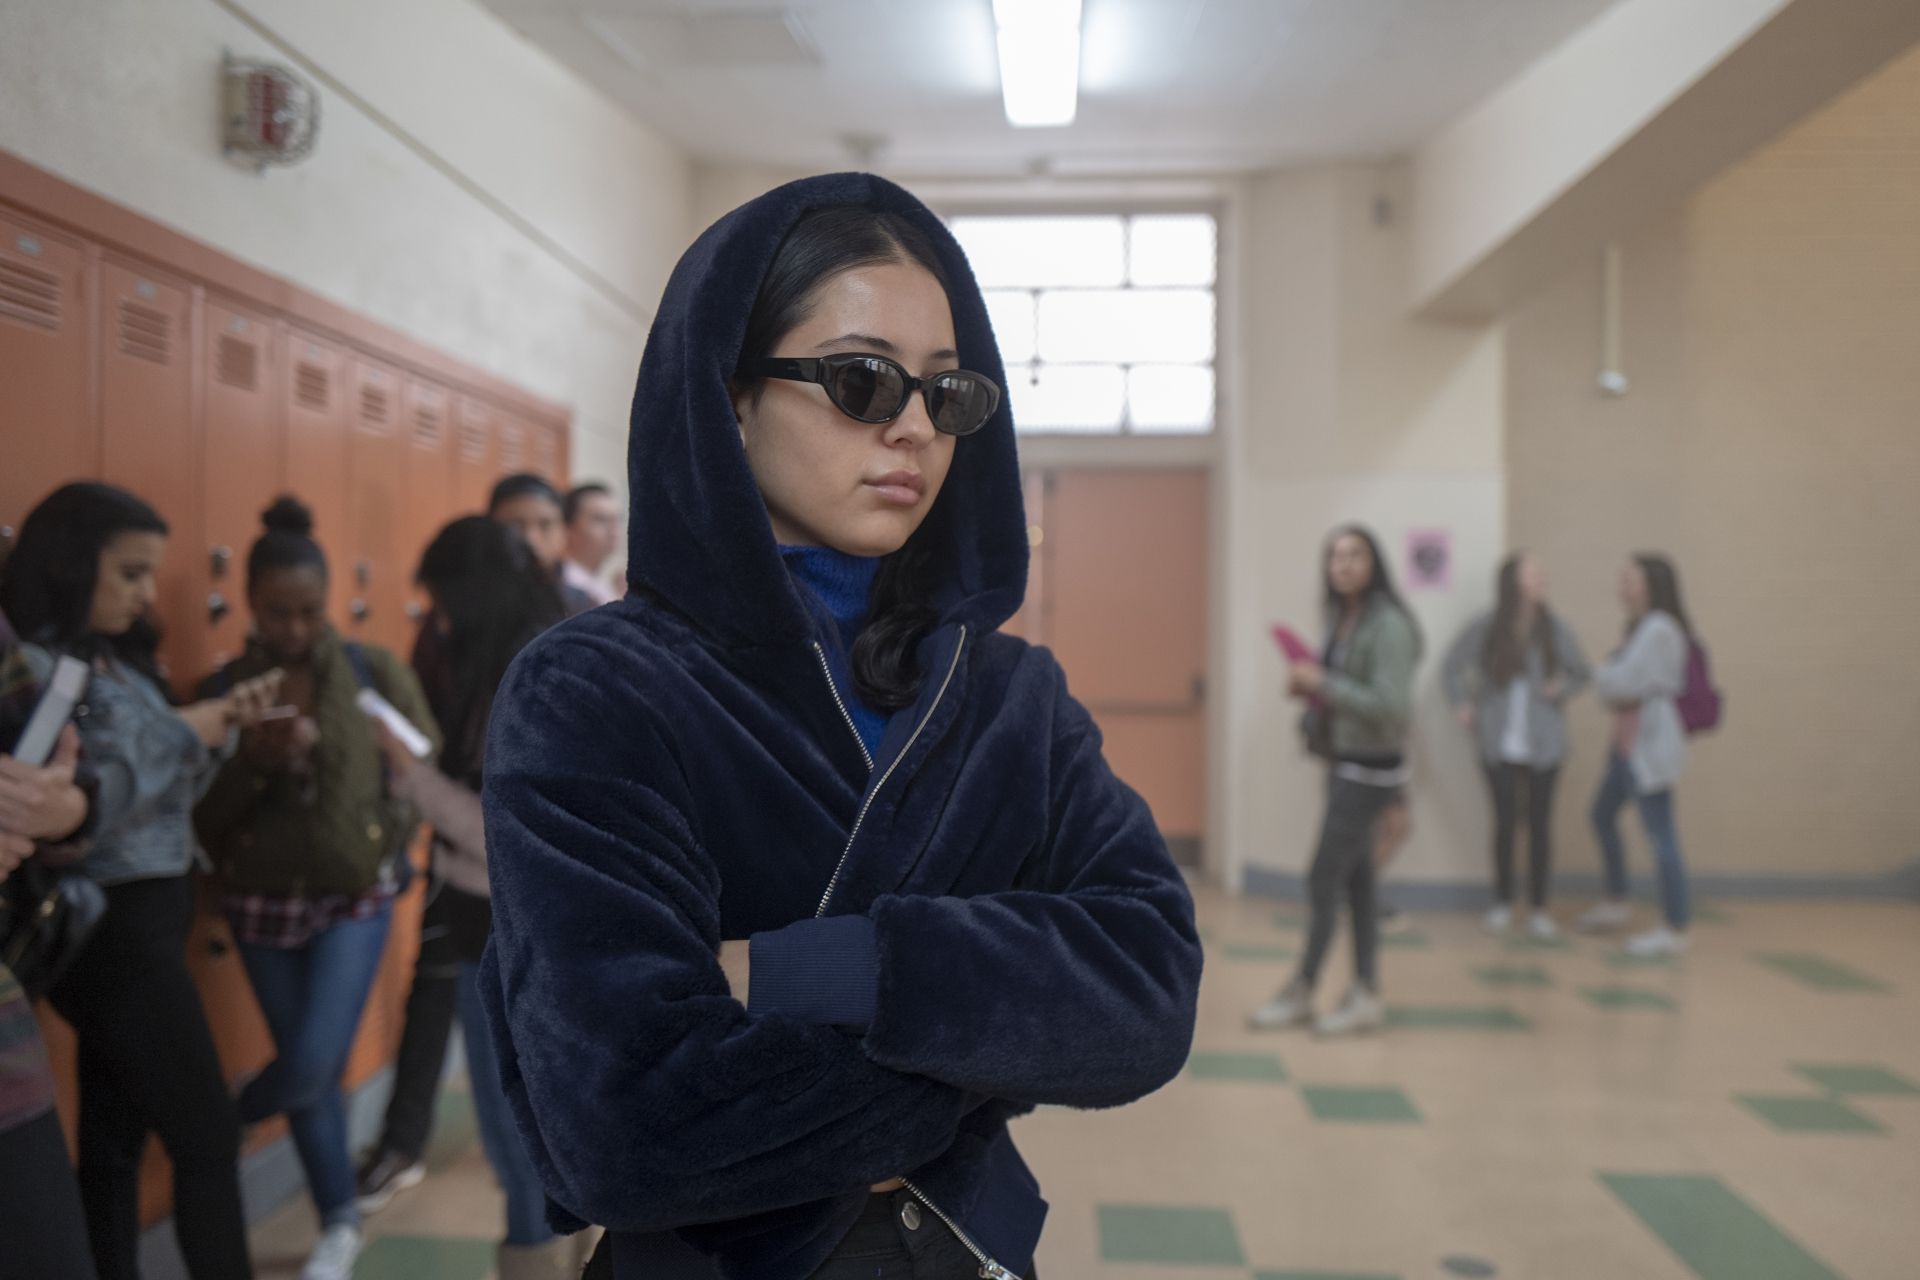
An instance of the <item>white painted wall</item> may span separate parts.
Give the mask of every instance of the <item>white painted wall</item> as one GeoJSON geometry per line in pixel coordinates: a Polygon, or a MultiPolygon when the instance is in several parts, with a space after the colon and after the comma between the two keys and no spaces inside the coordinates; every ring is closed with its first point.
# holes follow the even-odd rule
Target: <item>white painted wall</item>
{"type": "Polygon", "coordinates": [[[686,242],[692,167],[681,154],[468,0],[37,0],[0,3],[0,147],[200,240],[575,409],[573,473],[623,483],[627,413],[646,329],[669,271],[686,242]],[[227,164],[218,153],[219,66],[223,50],[287,63],[322,87],[322,125],[318,152],[297,167],[257,177],[227,164]]]}
{"type": "Polygon", "coordinates": [[[1504,548],[1503,349],[1499,328],[1442,326],[1407,319],[1404,293],[1410,246],[1405,169],[1368,166],[1282,172],[1251,179],[1233,205],[1226,231],[1233,327],[1216,488],[1218,506],[1214,680],[1212,866],[1231,886],[1242,884],[1249,870],[1301,874],[1309,862],[1323,804],[1324,770],[1301,753],[1295,708],[1284,696],[1284,666],[1267,629],[1282,620],[1311,635],[1319,634],[1320,548],[1332,526],[1357,519],[1377,531],[1405,588],[1404,545],[1409,530],[1441,527],[1452,533],[1455,571],[1451,590],[1407,593],[1427,637],[1414,738],[1413,837],[1393,876],[1418,881],[1477,881],[1485,875],[1486,809],[1476,763],[1437,693],[1437,652],[1489,597],[1493,566],[1504,548]],[[1385,199],[1388,220],[1375,223],[1376,202],[1385,199]]]}

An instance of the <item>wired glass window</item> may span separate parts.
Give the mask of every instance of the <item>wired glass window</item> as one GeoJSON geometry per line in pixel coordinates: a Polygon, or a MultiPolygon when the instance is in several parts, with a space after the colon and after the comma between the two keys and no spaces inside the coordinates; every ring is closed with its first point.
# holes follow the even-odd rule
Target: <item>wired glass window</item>
{"type": "Polygon", "coordinates": [[[1022,432],[1097,434],[1204,434],[1214,429],[1215,393],[1217,226],[1211,214],[955,216],[950,223],[981,284],[1010,384],[1008,391],[1016,424],[1022,432]]]}

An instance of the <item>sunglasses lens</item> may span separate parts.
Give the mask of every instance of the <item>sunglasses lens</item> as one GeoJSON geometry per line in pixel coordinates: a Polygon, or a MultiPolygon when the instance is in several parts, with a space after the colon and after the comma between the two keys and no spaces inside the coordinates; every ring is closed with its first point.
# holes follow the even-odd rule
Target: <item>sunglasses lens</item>
{"type": "Polygon", "coordinates": [[[957,436],[974,433],[989,419],[997,406],[999,395],[998,388],[989,380],[976,374],[961,371],[936,376],[930,383],[928,399],[931,421],[939,431],[957,436]]]}
{"type": "Polygon", "coordinates": [[[836,368],[829,390],[836,404],[852,417],[867,422],[885,422],[896,415],[903,401],[905,385],[901,370],[887,362],[875,359],[858,359],[836,368]]]}

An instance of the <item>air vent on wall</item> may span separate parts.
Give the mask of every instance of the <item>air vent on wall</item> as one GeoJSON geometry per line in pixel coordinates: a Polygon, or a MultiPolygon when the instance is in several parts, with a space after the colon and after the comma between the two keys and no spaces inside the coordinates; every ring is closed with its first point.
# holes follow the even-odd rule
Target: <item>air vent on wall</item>
{"type": "Polygon", "coordinates": [[[519,472],[523,466],[523,432],[517,425],[503,424],[500,431],[500,460],[503,471],[510,473],[519,472]]]}
{"type": "Polygon", "coordinates": [[[0,316],[49,331],[57,330],[60,324],[62,294],[60,277],[30,265],[0,258],[0,316]]]}
{"type": "Polygon", "coordinates": [[[297,364],[295,375],[295,401],[301,408],[325,412],[330,402],[330,372],[324,367],[304,362],[297,364]]]}
{"type": "Polygon", "coordinates": [[[170,360],[171,318],[162,311],[123,299],[119,304],[118,349],[124,354],[163,365],[170,360]]]}
{"type": "Polygon", "coordinates": [[[224,334],[219,337],[216,354],[215,377],[220,383],[251,392],[256,390],[258,385],[258,351],[255,344],[224,334]]]}

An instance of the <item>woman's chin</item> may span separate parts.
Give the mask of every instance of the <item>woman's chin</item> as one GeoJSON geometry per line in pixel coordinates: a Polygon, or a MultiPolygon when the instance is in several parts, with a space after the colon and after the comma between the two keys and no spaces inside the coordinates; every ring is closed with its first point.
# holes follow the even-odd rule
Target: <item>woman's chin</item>
{"type": "Polygon", "coordinates": [[[884,557],[900,549],[919,525],[921,518],[918,512],[889,512],[879,512],[834,531],[828,541],[830,546],[844,554],[866,558],[884,557]]]}

